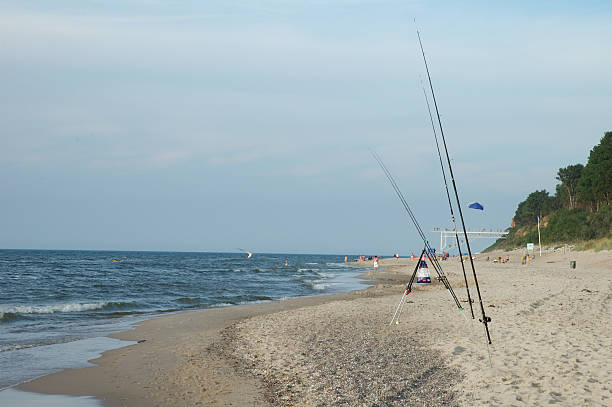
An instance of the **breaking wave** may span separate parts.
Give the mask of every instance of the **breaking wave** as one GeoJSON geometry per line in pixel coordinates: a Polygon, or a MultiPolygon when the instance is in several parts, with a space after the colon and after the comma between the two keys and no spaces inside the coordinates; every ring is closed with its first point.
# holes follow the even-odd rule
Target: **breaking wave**
{"type": "Polygon", "coordinates": [[[307,282],[306,285],[310,287],[310,288],[314,290],[321,291],[326,289],[330,287],[333,284],[328,283],[316,282],[307,282]]]}
{"type": "Polygon", "coordinates": [[[121,302],[93,302],[91,303],[71,303],[57,304],[42,306],[33,305],[19,306],[4,306],[0,307],[0,314],[3,321],[7,318],[16,318],[12,316],[15,315],[38,314],[67,313],[74,313],[88,311],[107,309],[113,309],[124,308],[132,304],[121,302]]]}

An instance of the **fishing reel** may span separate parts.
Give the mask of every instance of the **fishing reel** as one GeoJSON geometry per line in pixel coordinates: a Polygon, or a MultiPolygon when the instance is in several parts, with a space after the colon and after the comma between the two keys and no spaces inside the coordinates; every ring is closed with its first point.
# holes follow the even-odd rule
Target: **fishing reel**
{"type": "Polygon", "coordinates": [[[491,322],[491,318],[487,316],[486,317],[485,315],[484,320],[483,319],[479,319],[479,321],[486,324],[491,322]]]}

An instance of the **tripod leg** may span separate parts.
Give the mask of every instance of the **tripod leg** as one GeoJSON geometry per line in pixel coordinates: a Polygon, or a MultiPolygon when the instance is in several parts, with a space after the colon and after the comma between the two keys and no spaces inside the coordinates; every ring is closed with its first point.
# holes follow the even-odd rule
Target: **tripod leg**
{"type": "Polygon", "coordinates": [[[403,308],[404,301],[407,295],[411,292],[411,288],[415,278],[421,260],[424,254],[425,249],[424,249],[416,264],[415,268],[410,279],[403,296],[399,303],[393,316],[392,320],[389,325],[392,325],[395,320],[396,322],[396,316],[399,322],[399,317],[403,308]]]}
{"type": "Polygon", "coordinates": [[[423,259],[423,255],[425,254],[425,250],[424,248],[416,264],[412,275],[407,286],[407,291],[410,292],[411,290],[412,285],[414,282],[416,275],[417,272],[419,268],[421,260],[423,259]]]}
{"type": "Polygon", "coordinates": [[[404,306],[407,301],[406,298],[409,291],[406,291],[406,293],[404,296],[404,300],[400,307],[399,312],[396,319],[396,323],[399,324],[402,311],[404,306]]]}
{"type": "Polygon", "coordinates": [[[389,325],[392,325],[395,320],[397,315],[399,319],[398,313],[403,303],[406,296],[409,292],[410,291],[406,290],[403,295],[398,305],[391,321],[389,325]]]}

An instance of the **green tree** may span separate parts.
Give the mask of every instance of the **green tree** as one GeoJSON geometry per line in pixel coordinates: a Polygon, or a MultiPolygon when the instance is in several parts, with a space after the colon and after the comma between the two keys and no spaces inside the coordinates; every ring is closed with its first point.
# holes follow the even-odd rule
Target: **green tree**
{"type": "Polygon", "coordinates": [[[576,209],[572,210],[564,209],[560,209],[550,215],[547,226],[542,231],[543,240],[548,243],[553,242],[569,242],[573,240],[585,240],[594,238],[594,232],[589,224],[588,217],[589,212],[582,209],[576,209]]]}
{"type": "Polygon", "coordinates": [[[574,165],[570,165],[564,168],[559,168],[556,179],[561,181],[561,185],[563,189],[567,192],[567,196],[569,200],[569,209],[573,209],[575,205],[576,190],[584,168],[583,164],[576,164],[574,165]]]}
{"type": "Polygon", "coordinates": [[[556,179],[562,182],[556,186],[556,194],[552,198],[546,190],[532,192],[517,208],[514,217],[514,226],[508,229],[508,235],[486,250],[497,248],[515,248],[537,239],[537,216],[546,217],[546,221],[541,227],[542,243],[572,242],[603,238],[612,236],[612,132],[606,132],[599,144],[592,148],[586,165],[576,164],[558,170],[556,179]]]}
{"type": "Polygon", "coordinates": [[[608,204],[612,199],[612,132],[606,132],[600,143],[591,150],[587,164],[584,168],[577,187],[577,194],[579,199],[593,204],[597,210],[602,203],[608,204]]]}
{"type": "Polygon", "coordinates": [[[527,199],[519,204],[514,217],[515,222],[517,226],[525,226],[532,225],[537,223],[537,216],[542,217],[547,215],[553,207],[556,198],[550,196],[546,190],[532,192],[527,198],[527,199]]]}

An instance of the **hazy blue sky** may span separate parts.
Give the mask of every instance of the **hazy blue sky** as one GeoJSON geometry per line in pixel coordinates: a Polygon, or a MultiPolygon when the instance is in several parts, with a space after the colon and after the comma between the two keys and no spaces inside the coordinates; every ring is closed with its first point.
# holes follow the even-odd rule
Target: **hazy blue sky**
{"type": "MultiPolygon", "coordinates": [[[[412,1],[337,0],[189,1],[125,0],[24,1],[0,1],[0,120],[3,126],[0,135],[0,248],[36,248],[219,251],[235,251],[239,247],[268,252],[370,253],[408,253],[421,249],[417,234],[368,149],[376,149],[393,173],[424,230],[451,225],[436,152],[419,78],[424,71],[412,18],[417,18],[427,53],[468,228],[507,228],[518,203],[537,188],[554,191],[557,168],[586,161],[589,151],[612,126],[612,2],[604,1],[412,1]],[[477,200],[485,206],[484,212],[465,209],[466,203],[477,200]]],[[[437,246],[440,237],[430,233],[431,242],[437,246]]]]}

